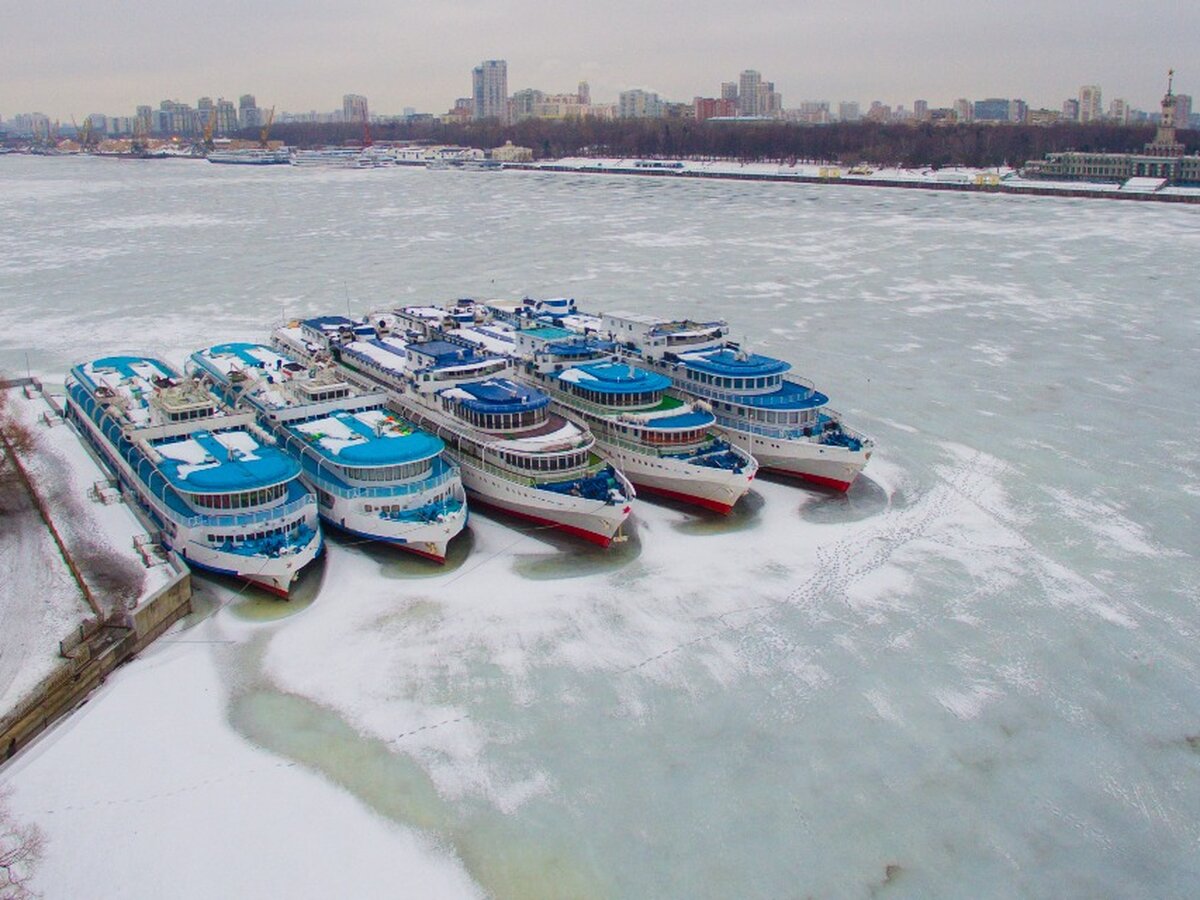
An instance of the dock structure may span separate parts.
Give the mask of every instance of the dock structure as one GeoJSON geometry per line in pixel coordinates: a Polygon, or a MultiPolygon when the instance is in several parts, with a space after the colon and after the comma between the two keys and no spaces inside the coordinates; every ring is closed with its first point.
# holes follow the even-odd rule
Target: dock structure
{"type": "MultiPolygon", "coordinates": [[[[0,766],[60,719],[81,704],[119,666],[135,656],[191,611],[192,587],[190,569],[180,558],[157,549],[156,528],[133,502],[124,506],[133,515],[124,536],[133,538],[116,554],[155,574],[143,596],[127,597],[95,576],[96,560],[78,559],[69,518],[72,512],[56,503],[34,471],[27,450],[24,455],[0,429],[0,450],[14,469],[13,489],[23,492],[38,516],[31,521],[40,522],[91,614],[80,614],[74,626],[58,640],[55,658],[47,661],[37,682],[26,686],[7,709],[0,710],[0,766]]],[[[117,490],[90,465],[95,461],[83,440],[78,442],[79,453],[71,455],[73,482],[92,485],[85,502],[107,505],[120,498],[117,490]]],[[[36,378],[0,381],[0,390],[20,389],[31,406],[41,407],[31,419],[34,429],[62,423],[62,409],[36,378]]],[[[30,596],[19,598],[29,604],[47,603],[47,598],[30,596]]],[[[59,443],[78,438],[68,429],[64,429],[59,443]]]]}

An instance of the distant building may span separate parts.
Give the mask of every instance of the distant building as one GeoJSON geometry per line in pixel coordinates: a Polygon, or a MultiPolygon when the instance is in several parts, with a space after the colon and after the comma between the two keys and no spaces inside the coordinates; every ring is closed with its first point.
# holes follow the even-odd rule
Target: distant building
{"type": "Polygon", "coordinates": [[[957,121],[962,122],[970,122],[972,119],[972,104],[965,98],[959,98],[954,101],[953,108],[957,121]]]}
{"type": "Polygon", "coordinates": [[[782,115],[782,95],[775,90],[774,82],[761,82],[759,86],[758,115],[763,116],[778,117],[782,115]]]}
{"type": "Polygon", "coordinates": [[[871,104],[865,116],[867,120],[882,123],[886,123],[890,121],[892,113],[891,107],[882,103],[881,101],[875,100],[871,104]]]}
{"type": "Polygon", "coordinates": [[[493,119],[500,120],[502,124],[507,124],[508,116],[507,64],[505,60],[485,60],[473,70],[472,76],[473,84],[473,116],[474,120],[493,119]]]}
{"type": "Polygon", "coordinates": [[[519,146],[514,146],[511,140],[506,142],[503,146],[495,148],[490,151],[490,155],[492,159],[503,162],[525,162],[532,161],[533,157],[533,152],[531,148],[519,146]]]}
{"type": "Polygon", "coordinates": [[[1169,75],[1167,92],[1162,100],[1160,119],[1155,139],[1146,145],[1142,154],[1077,152],[1049,153],[1045,159],[1028,163],[1023,173],[1030,177],[1086,181],[1123,181],[1132,177],[1158,178],[1174,184],[1200,185],[1200,154],[1184,155],[1184,145],[1177,140],[1175,124],[1176,97],[1173,93],[1173,70],[1169,75]]]}
{"type": "Polygon", "coordinates": [[[838,120],[845,122],[858,122],[861,118],[860,104],[856,101],[841,101],[838,105],[838,120]]]}
{"type": "Polygon", "coordinates": [[[237,131],[239,126],[239,118],[238,111],[232,101],[219,98],[215,107],[216,122],[215,133],[222,135],[228,135],[237,131]]]}
{"type": "Polygon", "coordinates": [[[1042,108],[1028,111],[1027,120],[1029,124],[1037,126],[1046,126],[1058,124],[1062,120],[1063,116],[1061,111],[1042,108]]]}
{"type": "Polygon", "coordinates": [[[914,101],[913,116],[917,121],[928,121],[930,118],[928,101],[923,99],[918,99],[914,101]]]}
{"type": "Polygon", "coordinates": [[[515,92],[511,98],[511,116],[514,123],[535,117],[535,107],[544,100],[545,95],[542,91],[530,88],[526,88],[515,92]]]}
{"type": "Polygon", "coordinates": [[[703,121],[716,117],[731,117],[737,115],[737,106],[736,99],[720,98],[707,98],[696,96],[693,102],[693,116],[698,121],[703,121]]]}
{"type": "Polygon", "coordinates": [[[108,137],[133,134],[135,129],[136,117],[118,116],[116,117],[107,117],[104,132],[108,137]]]}
{"type": "Polygon", "coordinates": [[[1085,85],[1080,87],[1078,101],[1078,121],[1083,124],[1099,123],[1103,118],[1102,99],[1101,88],[1097,85],[1085,85]]]}
{"type": "Polygon", "coordinates": [[[1128,124],[1129,118],[1129,107],[1125,100],[1116,98],[1110,101],[1107,117],[1109,121],[1119,125],[1124,125],[1128,124]]]}
{"type": "Polygon", "coordinates": [[[577,95],[579,103],[583,106],[587,107],[591,105],[590,84],[585,80],[579,82],[577,89],[577,95]]]}
{"type": "Polygon", "coordinates": [[[721,100],[733,101],[736,105],[738,98],[738,84],[735,82],[723,82],[721,85],[721,100]]]}
{"type": "Polygon", "coordinates": [[[460,124],[471,121],[474,117],[474,98],[457,98],[454,105],[446,114],[441,117],[442,121],[448,123],[456,123],[460,124]]]}
{"type": "Polygon", "coordinates": [[[247,94],[239,96],[238,107],[238,124],[240,128],[261,128],[265,123],[265,117],[257,106],[254,95],[247,94]]]}
{"type": "Polygon", "coordinates": [[[806,124],[828,124],[832,118],[830,108],[830,103],[826,101],[804,101],[796,108],[785,112],[783,117],[790,121],[806,124]]]}
{"type": "Polygon", "coordinates": [[[1061,121],[1070,122],[1079,122],[1080,106],[1078,99],[1069,99],[1063,101],[1061,116],[1061,121]]]}
{"type": "MultiPolygon", "coordinates": [[[[163,100],[156,112],[153,130],[161,134],[168,135],[191,136],[196,135],[202,125],[198,125],[199,119],[197,110],[193,110],[189,105],[177,101],[163,100]]],[[[208,104],[207,110],[211,112],[211,98],[200,98],[208,104]]]]}
{"type": "Polygon", "coordinates": [[[1192,114],[1192,99],[1191,95],[1179,94],[1174,97],[1174,120],[1175,126],[1184,128],[1195,127],[1191,125],[1192,114]]]}
{"type": "Polygon", "coordinates": [[[1026,122],[1029,115],[1029,111],[1027,103],[1021,99],[1013,99],[1009,101],[1009,112],[1008,121],[1018,124],[1022,124],[1026,122]]]}
{"type": "Polygon", "coordinates": [[[665,113],[665,105],[657,93],[638,89],[621,92],[619,99],[617,114],[619,118],[662,118],[665,113]]]}
{"type": "Polygon", "coordinates": [[[343,96],[342,118],[345,123],[364,123],[369,121],[368,102],[366,96],[354,94],[347,94],[343,96]]]}
{"type": "Polygon", "coordinates": [[[972,106],[972,120],[979,122],[1009,122],[1010,100],[1006,98],[989,98],[982,100],[976,100],[972,106]]]}
{"type": "Polygon", "coordinates": [[[745,70],[739,75],[738,98],[738,115],[743,116],[757,116],[761,114],[760,107],[760,88],[762,84],[761,74],[755,70],[745,70]]]}

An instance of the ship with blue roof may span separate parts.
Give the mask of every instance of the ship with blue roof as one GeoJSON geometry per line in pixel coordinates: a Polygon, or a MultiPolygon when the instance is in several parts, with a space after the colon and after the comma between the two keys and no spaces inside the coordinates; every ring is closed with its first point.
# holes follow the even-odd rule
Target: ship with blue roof
{"type": "Polygon", "coordinates": [[[625,353],[670,378],[681,392],[709,403],[720,427],[730,439],[745,442],[764,470],[846,492],[872,456],[873,441],[845,424],[840,414],[828,407],[829,398],[808,381],[786,376],[792,366],[783,360],[747,351],[728,340],[728,325],[723,321],[698,323],[623,312],[601,314],[599,330],[614,339],[625,353]]]}
{"type": "MultiPolygon", "coordinates": [[[[669,377],[617,359],[614,342],[591,335],[583,336],[541,321],[522,324],[502,318],[488,319],[486,306],[462,302],[437,314],[437,307],[407,307],[396,314],[417,328],[439,321],[436,327],[494,353],[510,355],[520,362],[518,377],[548,392],[557,411],[585,423],[594,435],[601,454],[623,472],[638,490],[726,514],[750,488],[759,464],[751,454],[715,433],[716,416],[701,403],[676,396],[669,377]]],[[[548,301],[542,308],[557,311],[563,306],[548,301]]]]}
{"type": "Polygon", "coordinates": [[[443,440],[415,427],[387,407],[387,395],[381,390],[366,391],[349,382],[334,364],[317,362],[302,364],[287,353],[261,344],[239,342],[216,345],[192,354],[188,368],[208,380],[231,406],[254,409],[259,421],[301,465],[301,477],[315,493],[323,521],[355,536],[383,542],[436,561],[444,562],[449,541],[463,530],[467,519],[466,497],[457,467],[443,459],[443,440]]]}
{"type": "Polygon", "coordinates": [[[276,447],[273,438],[255,424],[253,412],[232,410],[202,384],[182,375],[158,358],[130,355],[105,357],[73,367],[65,380],[67,416],[158,527],[161,543],[198,568],[243,579],[286,597],[302,569],[320,554],[323,544],[315,498],[300,479],[300,464],[276,447]]]}
{"type": "Polygon", "coordinates": [[[635,490],[622,473],[595,453],[595,439],[589,430],[552,411],[549,395],[513,379],[512,361],[455,340],[428,340],[409,336],[394,315],[390,314],[362,322],[335,316],[318,317],[275,332],[277,343],[315,358],[326,350],[354,377],[385,389],[393,403],[413,422],[442,438],[458,465],[471,505],[491,507],[606,547],[620,537],[620,529],[631,512],[635,490]]]}
{"type": "Polygon", "coordinates": [[[722,320],[702,322],[626,312],[591,314],[577,310],[573,299],[488,302],[488,308],[515,321],[538,322],[561,326],[581,334],[600,336],[614,341],[619,355],[668,377],[681,395],[707,404],[715,416],[719,430],[730,441],[746,448],[758,461],[762,471],[793,477],[840,491],[848,490],[868,461],[874,448],[874,441],[845,424],[840,414],[828,406],[829,398],[808,381],[787,375],[792,365],[780,359],[748,352],[728,339],[729,325],[722,320]]]}

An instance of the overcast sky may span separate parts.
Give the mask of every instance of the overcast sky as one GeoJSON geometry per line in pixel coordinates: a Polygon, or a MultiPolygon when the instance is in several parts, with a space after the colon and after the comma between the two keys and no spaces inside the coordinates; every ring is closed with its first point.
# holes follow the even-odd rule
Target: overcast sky
{"type": "Polygon", "coordinates": [[[550,92],[572,92],[580,78],[590,81],[594,102],[615,101],[619,90],[642,86],[675,101],[719,94],[720,83],[751,67],[776,84],[788,108],[807,100],[880,100],[893,105],[923,98],[938,107],[956,98],[1023,97],[1033,106],[1057,108],[1085,82],[1101,85],[1105,105],[1118,96],[1143,109],[1157,109],[1169,66],[1177,68],[1176,91],[1200,95],[1200,3],[1175,1],[929,0],[925,2],[776,0],[702,0],[678,5],[654,0],[565,0],[552,4],[521,0],[339,0],[157,0],[0,0],[0,116],[39,110],[64,121],[94,112],[130,116],[138,104],[254,93],[259,104],[294,112],[340,108],[343,93],[365,93],[374,113],[398,113],[405,107],[443,113],[457,97],[470,95],[470,70],[484,58],[507,59],[509,92],[531,86],[550,92]]]}

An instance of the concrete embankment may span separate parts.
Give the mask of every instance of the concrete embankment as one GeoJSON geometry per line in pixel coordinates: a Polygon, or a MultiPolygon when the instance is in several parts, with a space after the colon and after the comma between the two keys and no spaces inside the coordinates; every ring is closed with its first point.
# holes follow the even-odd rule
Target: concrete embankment
{"type": "Polygon", "coordinates": [[[1089,185],[1080,187],[1042,186],[1023,181],[1019,184],[1010,184],[1003,181],[978,183],[968,182],[885,178],[844,175],[826,177],[796,173],[738,172],[725,169],[674,169],[668,168],[590,165],[577,166],[548,164],[506,163],[504,168],[570,174],[607,175],[630,175],[671,178],[693,178],[817,185],[831,185],[891,188],[965,193],[1121,200],[1200,204],[1200,193],[1170,193],[1146,191],[1124,191],[1089,185]]]}
{"type": "MultiPolygon", "coordinates": [[[[73,549],[76,528],[66,527],[62,516],[79,515],[55,497],[48,495],[29,465],[39,460],[23,460],[4,434],[0,434],[0,445],[18,473],[17,483],[39,513],[41,523],[92,612],[58,642],[58,656],[43,677],[20,695],[20,699],[0,717],[0,761],[7,760],[63,716],[81,704],[114,669],[141,651],[191,610],[191,571],[176,557],[158,563],[169,576],[155,578],[147,595],[133,599],[122,595],[106,596],[105,579],[93,577],[99,561],[87,555],[81,562],[73,549]]],[[[62,412],[34,378],[0,382],[0,389],[24,388],[27,400],[37,398],[47,411],[44,422],[48,427],[62,412]]],[[[47,602],[47,597],[35,596],[16,584],[9,592],[9,603],[34,605],[47,602]]],[[[150,535],[155,533],[152,522],[140,521],[150,535]]],[[[137,517],[140,512],[132,502],[127,508],[137,517]]],[[[136,542],[129,552],[138,553],[136,542]]]]}

